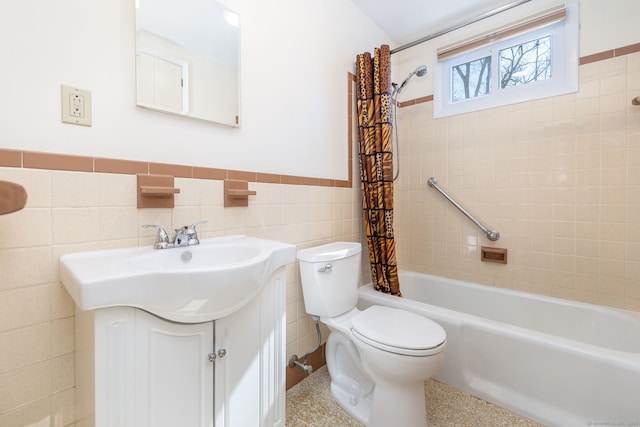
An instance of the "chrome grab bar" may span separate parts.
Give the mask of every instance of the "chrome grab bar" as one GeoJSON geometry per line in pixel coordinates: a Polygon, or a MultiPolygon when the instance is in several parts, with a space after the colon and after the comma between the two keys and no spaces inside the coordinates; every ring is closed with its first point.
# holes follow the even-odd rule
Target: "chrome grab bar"
{"type": "Polygon", "coordinates": [[[450,202],[457,208],[470,220],[480,229],[484,232],[487,238],[491,241],[497,241],[500,237],[499,231],[494,230],[490,230],[481,223],[468,212],[440,187],[438,185],[438,180],[434,177],[428,178],[428,185],[433,188],[437,190],[450,202]]]}

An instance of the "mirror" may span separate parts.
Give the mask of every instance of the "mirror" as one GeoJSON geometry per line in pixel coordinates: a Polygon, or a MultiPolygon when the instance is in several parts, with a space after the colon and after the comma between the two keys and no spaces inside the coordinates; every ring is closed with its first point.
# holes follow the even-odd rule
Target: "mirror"
{"type": "Polygon", "coordinates": [[[239,16],[214,0],[136,0],[136,77],[137,105],[154,110],[235,126],[239,126],[239,87],[240,35],[239,16]]]}

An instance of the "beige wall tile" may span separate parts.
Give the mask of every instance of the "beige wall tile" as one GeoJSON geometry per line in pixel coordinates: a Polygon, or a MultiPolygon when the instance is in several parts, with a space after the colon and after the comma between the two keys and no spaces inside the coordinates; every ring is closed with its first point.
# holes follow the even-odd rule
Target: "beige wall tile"
{"type": "Polygon", "coordinates": [[[74,303],[71,297],[60,282],[50,285],[50,302],[51,316],[52,320],[64,318],[74,315],[74,303]]]}
{"type": "Polygon", "coordinates": [[[49,246],[52,242],[52,237],[51,226],[52,222],[50,209],[44,208],[24,208],[26,209],[6,215],[0,216],[0,249],[9,248],[21,248],[39,246],[49,246]]]}
{"type": "Polygon", "coordinates": [[[35,401],[45,398],[50,395],[51,389],[51,360],[38,363],[14,370],[0,376],[0,382],[3,386],[0,389],[0,414],[13,410],[26,403],[35,401]]]}
{"type": "MultiPolygon", "coordinates": [[[[50,398],[47,397],[27,404],[16,409],[5,413],[0,412],[0,424],[4,427],[23,427],[27,426],[32,427],[48,427],[61,425],[52,423],[51,406],[50,398]]],[[[61,424],[66,426],[69,424],[61,424]]]]}
{"type": "Polygon", "coordinates": [[[0,282],[0,291],[7,289],[49,283],[56,280],[55,269],[56,266],[52,254],[51,247],[47,246],[38,247],[7,249],[0,249],[0,272],[2,272],[2,279],[0,282]]]}
{"type": "Polygon", "coordinates": [[[66,208],[81,207],[93,207],[98,206],[99,191],[99,175],[90,173],[53,171],[51,177],[51,206],[55,208],[60,207],[66,208]]]}
{"type": "Polygon", "coordinates": [[[75,376],[74,353],[68,353],[63,355],[53,357],[51,363],[51,383],[53,393],[59,392],[73,388],[75,383],[75,376]]]}
{"type": "Polygon", "coordinates": [[[100,211],[98,208],[93,208],[85,207],[83,208],[55,208],[51,210],[52,232],[52,241],[54,245],[89,242],[98,241],[100,235],[99,231],[100,211]]]}
{"type": "Polygon", "coordinates": [[[614,76],[620,76],[624,75],[627,71],[627,58],[631,56],[621,56],[602,61],[601,62],[601,78],[604,78],[614,76]]]}
{"type": "Polygon", "coordinates": [[[223,181],[205,180],[198,180],[200,188],[199,190],[201,202],[203,206],[214,205],[223,205],[224,197],[223,185],[223,181]]]}
{"type": "Polygon", "coordinates": [[[200,225],[199,228],[202,232],[218,232],[225,229],[225,225],[224,221],[226,208],[221,205],[214,206],[210,205],[200,206],[200,211],[199,218],[201,218],[208,221],[208,224],[200,225]]]}
{"type": "Polygon", "coordinates": [[[136,207],[137,203],[137,180],[136,175],[114,174],[96,174],[98,177],[98,204],[102,207],[136,207]]]}
{"type": "Polygon", "coordinates": [[[180,193],[175,195],[175,206],[199,206],[201,202],[200,180],[181,178],[175,178],[174,184],[176,188],[180,188],[180,193]]]}
{"type": "Polygon", "coordinates": [[[76,426],[72,421],[75,421],[75,389],[69,389],[64,391],[53,394],[51,398],[51,412],[52,426],[58,427],[59,426],[76,426]]]}
{"type": "Polygon", "coordinates": [[[104,207],[99,209],[98,216],[99,238],[100,241],[131,239],[137,238],[140,232],[137,224],[138,212],[135,207],[104,207]]]}
{"type": "Polygon", "coordinates": [[[49,323],[42,323],[38,325],[11,330],[6,332],[0,333],[0,347],[2,350],[2,356],[0,359],[0,375],[33,364],[49,359],[51,352],[51,327],[49,323]]]}
{"type": "Polygon", "coordinates": [[[69,317],[55,320],[51,323],[51,356],[58,356],[71,353],[75,350],[74,341],[75,330],[73,317],[69,317]]]}
{"type": "Polygon", "coordinates": [[[0,292],[0,332],[5,331],[9,331],[24,327],[32,326],[47,322],[51,319],[51,309],[50,305],[51,285],[42,285],[16,289],[0,292]]]}

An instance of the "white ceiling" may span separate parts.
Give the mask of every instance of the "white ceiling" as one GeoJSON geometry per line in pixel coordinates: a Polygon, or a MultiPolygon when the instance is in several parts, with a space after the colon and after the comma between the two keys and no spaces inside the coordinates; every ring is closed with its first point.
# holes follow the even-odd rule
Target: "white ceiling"
{"type": "Polygon", "coordinates": [[[469,20],[502,6],[515,2],[513,0],[381,0],[350,0],[397,43],[397,47],[433,34],[469,20]]]}

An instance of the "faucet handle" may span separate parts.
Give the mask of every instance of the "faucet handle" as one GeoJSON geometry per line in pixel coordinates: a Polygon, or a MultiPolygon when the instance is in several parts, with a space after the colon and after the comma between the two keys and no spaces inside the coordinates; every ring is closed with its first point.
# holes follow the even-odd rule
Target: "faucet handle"
{"type": "Polygon", "coordinates": [[[158,249],[162,249],[167,247],[171,243],[168,235],[166,231],[163,227],[158,225],[145,224],[141,226],[144,228],[154,228],[157,230],[156,241],[154,248],[158,249]]]}
{"type": "Polygon", "coordinates": [[[199,241],[196,228],[199,225],[203,224],[207,224],[209,222],[206,220],[202,220],[204,221],[199,221],[194,223],[189,226],[187,226],[183,227],[183,232],[187,235],[189,240],[189,244],[192,245],[199,244],[199,241]]]}
{"type": "Polygon", "coordinates": [[[185,227],[186,229],[187,234],[194,234],[197,239],[197,232],[196,227],[199,225],[207,224],[208,222],[208,220],[203,220],[194,223],[187,227],[185,227]]]}

